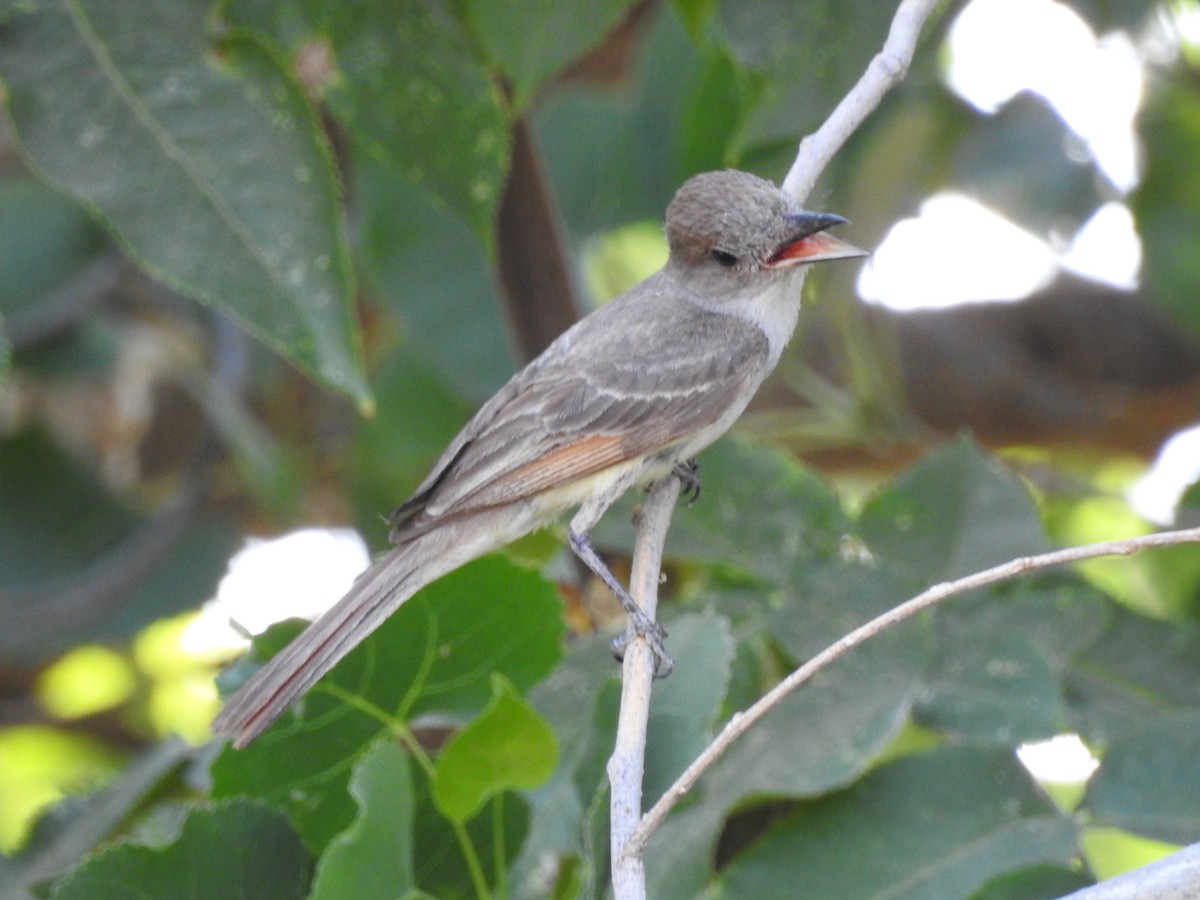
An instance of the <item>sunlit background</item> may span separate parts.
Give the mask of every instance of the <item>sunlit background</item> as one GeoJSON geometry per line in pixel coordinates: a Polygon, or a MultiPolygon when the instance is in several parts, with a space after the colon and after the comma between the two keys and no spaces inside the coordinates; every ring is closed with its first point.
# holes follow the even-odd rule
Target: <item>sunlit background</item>
{"type": "MultiPolygon", "coordinates": [[[[983,300],[1018,302],[1065,270],[1127,290],[1137,286],[1142,253],[1131,214],[1121,200],[1138,182],[1138,150],[1132,125],[1145,87],[1144,61],[1176,52],[1163,31],[1135,42],[1128,34],[1096,35],[1072,10],[1051,0],[974,0],[961,14],[949,34],[948,84],[978,110],[991,114],[1021,91],[1034,91],[1051,103],[1110,182],[1113,199],[1099,207],[1077,233],[1060,235],[1049,244],[969,196],[947,192],[927,198],[914,218],[897,222],[863,268],[858,288],[868,301],[899,309],[946,306],[983,300]]],[[[232,558],[218,594],[200,613],[167,623],[138,643],[138,666],[176,665],[180,674],[170,689],[182,694],[195,717],[186,736],[200,741],[218,701],[206,668],[213,659],[230,658],[271,623],[296,615],[313,617],[338,598],[368,562],[367,543],[351,529],[306,529],[272,539],[254,539],[232,558]]],[[[55,714],[70,718],[118,702],[134,687],[126,660],[100,647],[76,649],[43,675],[39,696],[55,714]]],[[[1200,428],[1174,437],[1129,495],[1135,510],[1153,522],[1168,524],[1181,490],[1200,476],[1200,432],[1200,428]]],[[[1097,764],[1076,736],[1066,735],[1020,751],[1021,760],[1041,782],[1077,791],[1097,764]]],[[[53,802],[67,788],[34,780],[21,803],[29,810],[53,802]]],[[[15,825],[0,822],[0,850],[13,845],[15,825]]],[[[1200,15],[1180,20],[1180,32],[1200,36],[1200,15]]],[[[20,753],[13,737],[0,753],[20,753]]]]}

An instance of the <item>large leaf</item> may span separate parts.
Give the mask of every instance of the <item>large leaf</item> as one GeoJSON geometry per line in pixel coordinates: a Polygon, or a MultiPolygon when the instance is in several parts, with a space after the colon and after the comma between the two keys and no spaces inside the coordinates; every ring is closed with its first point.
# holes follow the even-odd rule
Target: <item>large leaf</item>
{"type": "Polygon", "coordinates": [[[224,9],[229,20],[269,39],[300,62],[328,49],[319,86],[334,116],[344,124],[361,147],[434,195],[442,204],[466,219],[486,246],[490,244],[492,224],[507,170],[509,141],[505,106],[470,35],[463,30],[449,3],[427,0],[393,3],[360,0],[231,0],[224,9]]]}
{"type": "Polygon", "coordinates": [[[900,760],[878,770],[847,791],[802,806],[730,865],[722,879],[722,896],[768,898],[800,897],[913,898],[962,898],[995,875],[1039,863],[1066,864],[1076,853],[1076,830],[1036,788],[1011,753],[1002,750],[980,751],[962,747],[948,747],[900,760]]]}
{"type": "Polygon", "coordinates": [[[468,0],[466,7],[476,34],[503,72],[512,88],[516,107],[521,108],[527,104],[538,87],[548,78],[597,44],[621,19],[633,0],[488,0],[468,0]]]}
{"type": "Polygon", "coordinates": [[[1061,575],[1019,581],[941,605],[936,614],[936,651],[925,677],[925,688],[915,716],[920,723],[962,741],[995,743],[1005,746],[1051,737],[1066,730],[1067,715],[1061,683],[1061,673],[1074,653],[1096,640],[1107,622],[1111,604],[1080,580],[1061,575]]]}
{"type": "Polygon", "coordinates": [[[58,900],[140,900],[149,896],[165,900],[220,897],[235,900],[299,900],[307,895],[308,856],[284,815],[246,801],[231,801],[210,810],[199,809],[190,813],[177,840],[162,848],[124,844],[95,856],[72,875],[56,885],[54,896],[58,900]]]}
{"type": "Polygon", "coordinates": [[[687,165],[686,153],[694,152],[697,164],[717,155],[725,159],[725,146],[716,136],[726,130],[727,107],[715,108],[699,90],[705,72],[703,59],[673,10],[656,10],[643,38],[630,53],[630,90],[611,92],[565,86],[548,94],[533,110],[539,145],[544,148],[547,170],[569,235],[585,239],[595,232],[643,220],[661,224],[666,207],[680,183],[696,171],[687,165]],[[704,130],[708,139],[705,149],[688,150],[696,144],[695,132],[704,130]]]}
{"type": "Polygon", "coordinates": [[[208,35],[203,4],[165,0],[44,0],[30,4],[0,31],[0,73],[8,88],[9,112],[30,161],[51,181],[90,207],[112,228],[134,258],[152,274],[194,298],[222,307],[268,344],[328,386],[369,407],[370,401],[359,358],[359,338],[351,312],[351,274],[335,177],[313,113],[299,88],[278,69],[274,58],[253,40],[232,36],[215,48],[208,35]]]}
{"type": "Polygon", "coordinates": [[[1028,91],[1015,97],[993,116],[960,114],[960,137],[954,149],[953,183],[964,185],[971,195],[1025,227],[1046,235],[1076,230],[1102,201],[1095,188],[1097,181],[1096,166],[1067,154],[1069,131],[1047,100],[1028,91]]]}
{"type": "Polygon", "coordinates": [[[1167,715],[1142,724],[1139,728],[1113,741],[1105,753],[1100,768],[1089,782],[1083,805],[1096,824],[1111,825],[1159,840],[1188,845],[1200,839],[1200,712],[1192,711],[1167,715]]]}
{"type": "Polygon", "coordinates": [[[57,311],[44,305],[48,295],[78,272],[103,244],[102,235],[79,205],[32,178],[11,178],[0,181],[0,309],[17,328],[23,310],[27,316],[52,315],[57,311]]]}
{"type": "Polygon", "coordinates": [[[431,363],[446,382],[468,396],[482,401],[512,375],[513,363],[493,275],[483,246],[463,223],[430,203],[430,198],[394,168],[364,155],[356,168],[355,192],[360,199],[361,213],[357,251],[365,276],[384,308],[394,313],[410,340],[409,351],[431,363]]]}
{"type": "MultiPolygon", "coordinates": [[[[573,857],[583,860],[584,877],[606,878],[603,846],[591,846],[588,840],[588,824],[599,825],[600,809],[608,807],[606,764],[613,749],[620,693],[619,670],[609,652],[607,635],[597,635],[582,642],[550,677],[535,689],[530,697],[554,729],[560,745],[560,764],[550,782],[531,796],[531,830],[514,875],[514,883],[531,883],[550,858],[567,867],[573,857]]],[[[643,796],[652,802],[710,740],[728,679],[733,644],[727,621],[719,617],[707,614],[682,616],[669,622],[669,645],[677,664],[672,678],[656,683],[651,703],[643,796]]]]}
{"type": "Polygon", "coordinates": [[[41,432],[31,432],[0,443],[0,592],[5,593],[0,609],[0,655],[13,663],[41,661],[79,641],[128,638],[151,621],[197,606],[213,593],[241,534],[231,523],[210,516],[193,522],[168,499],[154,517],[141,517],[117,501],[92,473],[77,464],[41,432]]]}
{"type": "Polygon", "coordinates": [[[739,63],[763,77],[761,102],[750,121],[744,139],[754,143],[784,139],[794,143],[797,135],[815,129],[851,85],[857,80],[886,35],[895,6],[870,0],[809,0],[801,5],[784,0],[760,0],[754,3],[720,3],[713,28],[717,40],[726,45],[739,63]]]}
{"type": "Polygon", "coordinates": [[[479,238],[489,247],[493,223],[507,174],[509,145],[506,114],[497,87],[492,84],[470,41],[448,10],[420,2],[381,4],[372,0],[332,3],[331,38],[343,78],[334,83],[328,98],[336,115],[344,119],[374,155],[384,159],[416,183],[428,182],[428,189],[471,224],[479,238]]]}
{"type": "Polygon", "coordinates": [[[1102,634],[1097,640],[1073,658],[1065,674],[1065,693],[1072,725],[1087,741],[1103,746],[1130,732],[1139,731],[1145,722],[1154,720],[1165,712],[1189,710],[1200,706],[1200,630],[1193,622],[1160,622],[1113,605],[1102,634]]]}
{"type": "Polygon", "coordinates": [[[958,440],[932,453],[898,477],[894,483],[867,502],[858,529],[870,551],[900,571],[907,571],[918,585],[960,577],[1021,556],[1035,554],[1047,548],[1040,520],[1027,489],[1018,479],[967,439],[958,440]]]}

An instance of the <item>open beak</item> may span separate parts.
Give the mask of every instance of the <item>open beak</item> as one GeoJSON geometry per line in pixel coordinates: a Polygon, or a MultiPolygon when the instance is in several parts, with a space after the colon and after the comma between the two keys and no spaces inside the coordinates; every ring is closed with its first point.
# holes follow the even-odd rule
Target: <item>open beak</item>
{"type": "Polygon", "coordinates": [[[821,261],[869,256],[869,252],[826,233],[825,230],[835,225],[848,223],[846,219],[835,214],[805,212],[788,215],[788,221],[796,227],[793,234],[769,259],[765,265],[773,268],[812,263],[821,261]]]}

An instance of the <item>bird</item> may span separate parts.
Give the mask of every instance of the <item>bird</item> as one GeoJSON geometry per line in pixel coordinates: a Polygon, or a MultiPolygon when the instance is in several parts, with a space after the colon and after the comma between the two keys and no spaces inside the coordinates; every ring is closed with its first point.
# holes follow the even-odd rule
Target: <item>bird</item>
{"type": "Polygon", "coordinates": [[[807,212],[771,182],[748,172],[727,169],[697,174],[680,185],[665,213],[668,258],[663,268],[575,323],[485,402],[450,443],[416,491],[387,517],[392,548],[368,569],[341,598],[231,696],[213,722],[213,733],[231,737],[236,748],[244,747],[421,587],[474,559],[507,544],[575,509],[566,531],[571,549],[617,596],[629,615],[630,633],[648,640],[661,676],[671,670],[660,627],[644,613],[596,553],[588,535],[610,505],[631,488],[679,473],[690,484],[695,475],[688,462],[733,424],[778,361],[797,324],[803,275],[812,263],[865,256],[867,252],[826,232],[848,221],[836,214],[807,212]]]}

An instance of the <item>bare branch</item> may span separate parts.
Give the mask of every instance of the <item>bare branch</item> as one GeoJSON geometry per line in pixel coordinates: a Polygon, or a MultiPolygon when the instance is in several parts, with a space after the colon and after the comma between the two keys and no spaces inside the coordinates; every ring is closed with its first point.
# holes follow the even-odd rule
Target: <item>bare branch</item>
{"type": "MultiPolygon", "coordinates": [[[[655,660],[646,640],[631,641],[625,653],[621,703],[614,751],[607,765],[610,787],[610,845],[612,849],[612,879],[614,894],[620,900],[641,900],[646,897],[644,863],[640,853],[628,855],[624,849],[641,816],[646,737],[655,660]]],[[[671,475],[654,485],[636,517],[637,533],[630,584],[631,595],[652,620],[656,614],[659,577],[663,547],[672,512],[680,491],[680,480],[671,475]]]]}
{"type": "MultiPolygon", "coordinates": [[[[777,691],[781,697],[791,688],[774,691],[740,717],[736,717],[705,754],[684,773],[683,779],[695,770],[692,780],[670,790],[634,829],[632,825],[641,807],[645,743],[654,662],[644,641],[636,641],[627,653],[617,744],[608,766],[611,789],[611,831],[613,890],[618,900],[645,898],[644,850],[647,836],[696,779],[726,747],[769,707],[769,702],[761,712],[754,712],[777,691]]],[[[886,42],[863,76],[817,132],[801,142],[797,158],[782,188],[802,202],[829,161],[859,124],[875,109],[883,95],[904,77],[912,58],[921,26],[938,0],[901,0],[886,42]]],[[[642,510],[638,525],[631,594],[653,616],[662,549],[670,514],[680,489],[677,480],[671,477],[656,485],[642,510]]]]}
{"type": "Polygon", "coordinates": [[[626,853],[641,854],[650,835],[670,810],[695,784],[701,775],[728,749],[731,744],[784,698],[857,645],[887,629],[951,597],[1037,570],[1103,556],[1132,554],[1148,548],[1200,542],[1200,527],[1186,530],[1156,533],[1135,538],[1073,547],[1030,557],[1022,557],[954,581],[936,585],[847,634],[795,670],[745,711],[734,715],[714,741],[683,773],[646,814],[628,841],[626,853]]]}
{"type": "Polygon", "coordinates": [[[810,194],[820,175],[848,138],[878,105],[884,95],[904,78],[911,63],[922,26],[939,0],[901,0],[883,48],[873,59],[864,74],[818,130],[801,141],[796,158],[782,185],[783,191],[802,203],[810,194]]]}

